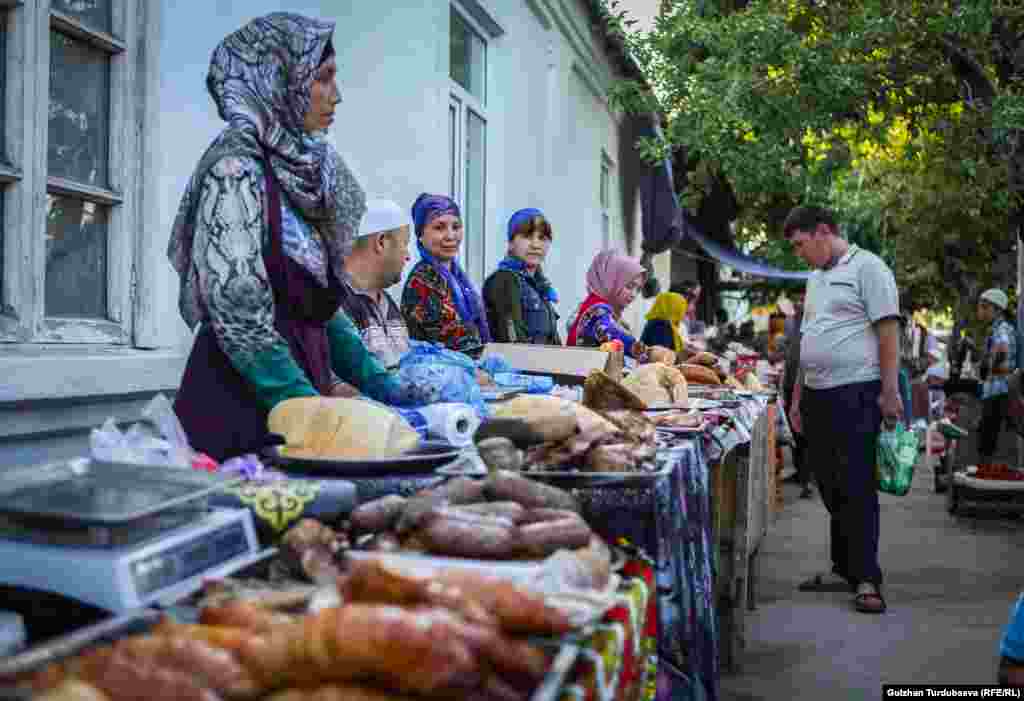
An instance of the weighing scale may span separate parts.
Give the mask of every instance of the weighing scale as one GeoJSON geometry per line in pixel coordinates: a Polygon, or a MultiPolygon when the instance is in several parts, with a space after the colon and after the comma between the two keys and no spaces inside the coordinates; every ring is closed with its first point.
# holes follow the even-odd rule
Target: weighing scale
{"type": "Polygon", "coordinates": [[[116,613],[143,606],[170,605],[199,589],[204,579],[225,577],[267,556],[260,548],[249,509],[210,509],[207,497],[241,480],[189,469],[116,463],[82,459],[41,466],[0,471],[0,585],[51,592],[116,613]]]}

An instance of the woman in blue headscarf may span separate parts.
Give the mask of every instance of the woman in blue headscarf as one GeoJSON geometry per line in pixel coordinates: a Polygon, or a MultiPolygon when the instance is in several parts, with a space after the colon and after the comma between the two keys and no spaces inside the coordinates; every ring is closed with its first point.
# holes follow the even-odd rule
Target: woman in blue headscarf
{"type": "Polygon", "coordinates": [[[508,254],[499,264],[498,269],[485,282],[483,294],[494,339],[499,342],[562,345],[557,330],[558,315],[553,306],[558,300],[557,293],[543,273],[541,268],[552,242],[552,228],[540,209],[528,208],[517,211],[510,219],[507,230],[508,254]]]}
{"type": "Polygon", "coordinates": [[[464,237],[460,211],[456,203],[448,197],[422,193],[413,204],[412,213],[421,260],[415,265],[407,280],[403,291],[401,307],[409,329],[410,337],[417,340],[441,343],[449,349],[474,355],[479,354],[484,344],[492,340],[484,306],[480,296],[456,260],[464,237]]]}

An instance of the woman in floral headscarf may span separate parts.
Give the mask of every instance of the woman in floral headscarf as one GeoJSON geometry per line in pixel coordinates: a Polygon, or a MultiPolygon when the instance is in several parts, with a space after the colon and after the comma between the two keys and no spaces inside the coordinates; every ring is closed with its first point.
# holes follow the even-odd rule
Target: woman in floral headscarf
{"type": "Polygon", "coordinates": [[[410,273],[403,291],[401,307],[409,329],[410,337],[417,340],[441,343],[451,350],[477,355],[491,338],[487,317],[481,297],[456,260],[463,238],[463,229],[460,211],[456,203],[448,197],[422,193],[411,207],[420,259],[410,273]]]}
{"type": "Polygon", "coordinates": [[[356,233],[365,208],[365,194],[339,155],[324,138],[339,100],[332,36],[335,24],[287,13],[275,13],[254,20],[222,41],[213,53],[206,86],[227,126],[204,154],[186,190],[172,232],[168,254],[181,279],[179,307],[189,328],[199,328],[174,407],[194,448],[218,460],[258,450],[267,441],[266,416],[277,403],[293,397],[352,394],[352,386],[381,401],[393,401],[399,394],[398,382],[366,351],[353,324],[338,311],[342,290],[339,261],[356,233]]]}
{"type": "Polygon", "coordinates": [[[540,268],[552,243],[551,225],[540,210],[528,207],[514,213],[507,224],[508,254],[499,264],[498,269],[485,282],[483,291],[489,321],[495,340],[502,342],[561,345],[557,329],[558,315],[553,306],[558,300],[558,295],[540,268]]]}
{"type": "Polygon", "coordinates": [[[615,251],[606,250],[597,255],[591,265],[587,275],[588,296],[580,306],[570,327],[566,345],[598,347],[606,342],[617,340],[621,342],[627,355],[641,362],[648,362],[652,350],[657,349],[656,355],[660,355],[667,349],[656,347],[649,348],[635,337],[628,325],[622,318],[622,313],[635,299],[646,279],[646,271],[638,260],[615,251]]]}

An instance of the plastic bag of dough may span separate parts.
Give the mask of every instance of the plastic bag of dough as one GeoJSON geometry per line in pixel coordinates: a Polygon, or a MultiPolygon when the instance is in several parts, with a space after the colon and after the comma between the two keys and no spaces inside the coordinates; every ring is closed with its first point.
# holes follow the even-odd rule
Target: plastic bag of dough
{"type": "Polygon", "coordinates": [[[399,414],[377,403],[354,399],[316,396],[289,399],[279,403],[270,413],[268,420],[268,431],[284,436],[286,443],[281,453],[290,457],[332,459],[374,459],[398,456],[416,447],[420,440],[419,434],[399,414]]]}

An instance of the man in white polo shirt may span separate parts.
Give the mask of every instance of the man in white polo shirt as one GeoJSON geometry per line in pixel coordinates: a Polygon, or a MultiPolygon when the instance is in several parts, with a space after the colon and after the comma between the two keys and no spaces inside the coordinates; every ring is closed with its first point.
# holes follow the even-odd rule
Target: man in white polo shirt
{"type": "Polygon", "coordinates": [[[788,215],[783,232],[798,255],[815,269],[807,285],[802,333],[800,367],[789,415],[794,428],[807,438],[807,455],[830,517],[831,571],[800,584],[803,591],[854,591],[854,606],[862,613],[883,613],[887,607],[881,592],[882,574],[878,560],[879,532],[879,504],[875,474],[876,445],[883,419],[891,424],[901,420],[902,410],[898,380],[900,357],[899,297],[893,273],[879,257],[846,241],[840,234],[833,214],[817,207],[797,207],[788,215]]]}

